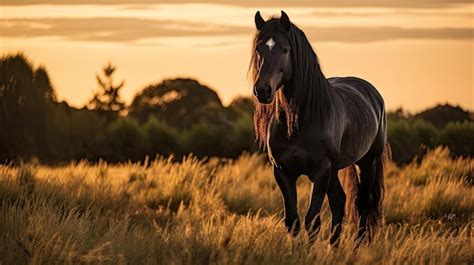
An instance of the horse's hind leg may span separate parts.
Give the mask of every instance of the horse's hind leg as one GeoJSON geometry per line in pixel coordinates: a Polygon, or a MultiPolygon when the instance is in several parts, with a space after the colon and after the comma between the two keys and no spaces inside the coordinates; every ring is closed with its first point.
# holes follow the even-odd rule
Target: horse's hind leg
{"type": "Polygon", "coordinates": [[[337,246],[339,243],[340,236],[342,229],[342,224],[344,215],[344,211],[346,196],[339,179],[337,170],[333,169],[331,173],[331,178],[328,191],[327,193],[331,212],[332,216],[331,231],[330,245],[337,246]]]}
{"type": "Polygon", "coordinates": [[[296,182],[297,178],[293,176],[290,176],[284,173],[280,168],[274,167],[274,176],[283,196],[284,203],[285,209],[285,217],[284,221],[289,233],[296,236],[300,230],[300,222],[299,217],[297,211],[297,199],[296,182]]]}
{"type": "Polygon", "coordinates": [[[356,205],[359,216],[359,228],[356,243],[357,241],[357,246],[364,240],[366,236],[367,224],[368,211],[370,202],[370,192],[373,186],[374,180],[374,174],[373,169],[374,159],[370,157],[366,156],[357,163],[360,169],[360,182],[356,199],[356,205]]]}
{"type": "Polygon", "coordinates": [[[366,239],[370,241],[372,236],[374,227],[380,222],[381,214],[381,205],[383,197],[383,163],[382,154],[374,155],[369,153],[356,163],[360,169],[360,183],[356,201],[356,205],[359,215],[359,228],[357,240],[357,246],[366,239]]]}

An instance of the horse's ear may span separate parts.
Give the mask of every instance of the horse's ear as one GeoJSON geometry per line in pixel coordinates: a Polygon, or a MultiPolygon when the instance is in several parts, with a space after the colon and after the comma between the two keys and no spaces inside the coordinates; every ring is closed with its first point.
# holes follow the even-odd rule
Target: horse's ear
{"type": "Polygon", "coordinates": [[[257,30],[261,30],[265,25],[266,23],[264,19],[262,17],[259,11],[257,11],[255,15],[255,23],[257,30]]]}
{"type": "Polygon", "coordinates": [[[280,24],[284,30],[289,31],[290,29],[291,24],[288,16],[284,11],[281,11],[280,24]]]}

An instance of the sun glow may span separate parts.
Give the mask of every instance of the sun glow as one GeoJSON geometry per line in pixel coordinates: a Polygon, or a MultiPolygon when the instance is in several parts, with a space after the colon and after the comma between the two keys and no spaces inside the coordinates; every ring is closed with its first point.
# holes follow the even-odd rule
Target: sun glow
{"type": "MultiPolygon", "coordinates": [[[[226,105],[237,95],[251,95],[246,76],[250,55],[250,44],[254,31],[253,16],[257,8],[243,5],[199,4],[144,4],[90,5],[86,4],[54,5],[2,5],[0,9],[0,44],[2,55],[22,51],[36,64],[42,64],[46,66],[59,97],[78,107],[86,103],[96,86],[94,76],[105,62],[111,61],[118,66],[117,77],[127,80],[122,95],[129,103],[134,95],[146,85],[159,81],[163,78],[180,76],[196,78],[216,89],[226,105]]],[[[473,43],[473,3],[432,8],[406,7],[323,7],[310,6],[272,7],[259,8],[265,19],[285,8],[291,20],[303,29],[310,39],[319,57],[326,76],[359,76],[373,82],[384,94],[389,108],[403,107],[414,111],[439,102],[451,102],[474,110],[473,43]]]]}

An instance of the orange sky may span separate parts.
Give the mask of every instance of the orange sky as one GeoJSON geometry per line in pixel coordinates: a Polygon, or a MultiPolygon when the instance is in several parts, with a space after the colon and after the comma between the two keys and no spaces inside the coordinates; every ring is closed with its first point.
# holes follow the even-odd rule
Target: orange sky
{"type": "Polygon", "coordinates": [[[362,5],[346,5],[340,0],[334,4],[324,1],[322,6],[311,5],[304,1],[295,1],[293,6],[277,7],[267,3],[265,7],[257,7],[246,1],[237,1],[230,5],[223,5],[218,3],[166,4],[144,0],[136,0],[134,4],[117,4],[118,0],[110,0],[101,5],[76,4],[81,1],[57,0],[55,5],[46,5],[40,0],[19,1],[4,0],[0,10],[0,46],[2,55],[20,51],[24,52],[36,66],[45,64],[59,98],[75,106],[83,106],[96,88],[95,75],[109,60],[118,66],[116,75],[117,81],[125,79],[126,85],[121,94],[129,102],[137,92],[149,84],[158,82],[167,77],[194,77],[217,91],[224,102],[228,103],[237,95],[250,95],[251,90],[245,76],[250,58],[250,42],[254,32],[253,15],[258,8],[267,17],[284,9],[289,15],[291,20],[307,33],[317,53],[326,76],[359,76],[373,83],[382,92],[389,110],[401,106],[413,112],[438,103],[450,102],[474,110],[473,67],[473,14],[474,4],[468,2],[454,5],[440,1],[423,0],[413,7],[407,2],[382,1],[375,3],[359,0],[362,5]]]}

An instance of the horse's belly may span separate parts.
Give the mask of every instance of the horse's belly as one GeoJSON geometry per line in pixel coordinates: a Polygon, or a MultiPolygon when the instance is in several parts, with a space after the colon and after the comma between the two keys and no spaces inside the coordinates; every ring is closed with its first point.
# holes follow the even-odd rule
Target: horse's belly
{"type": "Polygon", "coordinates": [[[340,147],[339,154],[337,161],[334,165],[338,168],[343,168],[349,165],[353,164],[358,161],[369,151],[373,144],[377,135],[378,131],[377,125],[377,121],[373,121],[364,126],[361,126],[352,128],[348,128],[346,132],[343,136],[340,147]]]}

